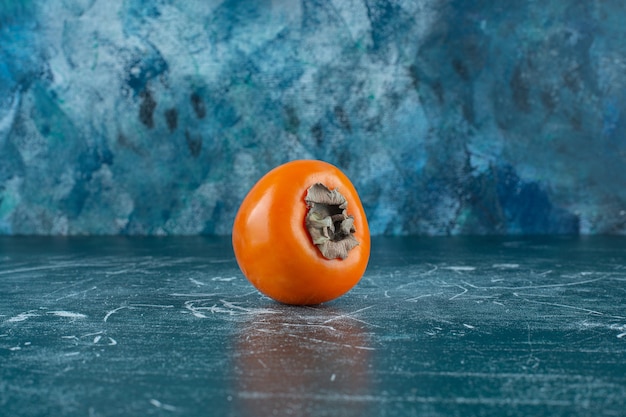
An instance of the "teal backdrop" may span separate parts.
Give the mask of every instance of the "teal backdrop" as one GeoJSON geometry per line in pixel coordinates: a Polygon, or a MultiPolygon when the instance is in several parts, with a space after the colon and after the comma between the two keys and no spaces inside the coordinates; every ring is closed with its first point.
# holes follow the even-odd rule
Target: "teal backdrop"
{"type": "Polygon", "coordinates": [[[361,195],[373,234],[626,234],[626,12],[622,0],[592,1],[331,0],[217,1],[183,0],[0,0],[0,234],[88,235],[95,234],[229,234],[236,209],[250,187],[268,170],[286,161],[303,158],[323,159],[342,168],[352,180],[361,195]]]}

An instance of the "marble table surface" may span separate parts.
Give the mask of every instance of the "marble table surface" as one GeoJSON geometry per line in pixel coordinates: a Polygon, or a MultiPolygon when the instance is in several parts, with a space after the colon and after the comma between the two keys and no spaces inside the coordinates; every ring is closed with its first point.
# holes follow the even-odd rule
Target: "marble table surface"
{"type": "Polygon", "coordinates": [[[0,414],[8,416],[258,416],[281,415],[308,416],[617,416],[626,414],[626,237],[374,238],[369,268],[358,286],[340,299],[315,307],[284,306],[259,294],[243,277],[234,259],[229,238],[60,238],[2,237],[0,243],[0,414]]]}

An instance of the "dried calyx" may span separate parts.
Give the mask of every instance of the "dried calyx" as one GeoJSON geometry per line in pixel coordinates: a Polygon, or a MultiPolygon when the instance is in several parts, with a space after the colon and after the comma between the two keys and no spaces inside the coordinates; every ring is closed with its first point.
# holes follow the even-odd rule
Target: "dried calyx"
{"type": "Polygon", "coordinates": [[[334,259],[338,258],[345,259],[348,255],[349,251],[359,244],[353,234],[355,232],[353,216],[347,215],[347,199],[336,189],[330,190],[323,184],[317,183],[308,188],[305,200],[309,209],[306,218],[305,225],[314,243],[318,248],[323,256],[328,259],[334,259]]]}

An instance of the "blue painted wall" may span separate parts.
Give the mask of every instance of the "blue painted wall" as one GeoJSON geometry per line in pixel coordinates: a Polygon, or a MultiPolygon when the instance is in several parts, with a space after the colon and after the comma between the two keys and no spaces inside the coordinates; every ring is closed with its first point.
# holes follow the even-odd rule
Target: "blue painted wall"
{"type": "Polygon", "coordinates": [[[239,203],[256,180],[272,167],[294,158],[317,158],[339,165],[351,178],[360,192],[374,234],[431,234],[626,233],[626,24],[624,2],[524,1],[398,0],[150,1],[128,0],[0,0],[0,234],[228,234],[239,203]]]}

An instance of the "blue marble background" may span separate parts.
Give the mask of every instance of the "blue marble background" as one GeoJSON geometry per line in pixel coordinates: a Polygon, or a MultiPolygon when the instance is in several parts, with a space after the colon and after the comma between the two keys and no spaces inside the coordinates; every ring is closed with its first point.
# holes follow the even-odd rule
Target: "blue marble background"
{"type": "Polygon", "coordinates": [[[297,158],[319,158],[338,165],[351,177],[362,197],[373,234],[438,234],[626,233],[626,13],[622,0],[578,2],[574,1],[350,0],[201,1],[197,0],[0,0],[0,234],[228,234],[240,200],[259,177],[277,164],[297,158]]]}

